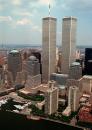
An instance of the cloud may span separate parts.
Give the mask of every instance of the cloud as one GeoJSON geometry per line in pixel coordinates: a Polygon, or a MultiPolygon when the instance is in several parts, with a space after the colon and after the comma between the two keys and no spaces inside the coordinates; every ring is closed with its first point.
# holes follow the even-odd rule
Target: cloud
{"type": "Polygon", "coordinates": [[[17,6],[22,4],[22,1],[20,0],[11,0],[11,2],[12,4],[17,6]]]}
{"type": "Polygon", "coordinates": [[[30,7],[39,8],[41,8],[43,6],[49,6],[50,3],[51,7],[55,6],[56,4],[56,0],[33,0],[35,1],[30,1],[30,7]]]}
{"type": "Polygon", "coordinates": [[[23,16],[32,16],[32,14],[31,13],[26,11],[27,12],[19,12],[18,15],[23,16]]]}
{"type": "Polygon", "coordinates": [[[35,31],[41,32],[41,27],[37,25],[32,25],[32,29],[35,31]]]}
{"type": "Polygon", "coordinates": [[[26,17],[24,16],[32,16],[32,13],[28,11],[22,10],[15,10],[11,13],[14,15],[26,17]]]}
{"type": "Polygon", "coordinates": [[[61,6],[62,9],[65,9],[77,11],[84,11],[84,12],[88,11],[92,11],[92,0],[67,0],[63,2],[62,3],[61,5],[61,1],[58,1],[58,5],[61,6]]]}
{"type": "Polygon", "coordinates": [[[23,25],[21,26],[26,25],[27,25],[31,24],[31,20],[27,19],[28,18],[24,18],[22,19],[17,21],[16,24],[17,25],[23,25]]]}
{"type": "Polygon", "coordinates": [[[0,5],[0,11],[4,10],[3,9],[2,5],[0,5]]]}
{"type": "Polygon", "coordinates": [[[12,21],[12,17],[10,16],[0,16],[0,22],[8,22],[12,21]]]}
{"type": "Polygon", "coordinates": [[[53,7],[55,4],[55,0],[40,0],[38,1],[40,5],[47,5],[51,4],[53,7]]]}

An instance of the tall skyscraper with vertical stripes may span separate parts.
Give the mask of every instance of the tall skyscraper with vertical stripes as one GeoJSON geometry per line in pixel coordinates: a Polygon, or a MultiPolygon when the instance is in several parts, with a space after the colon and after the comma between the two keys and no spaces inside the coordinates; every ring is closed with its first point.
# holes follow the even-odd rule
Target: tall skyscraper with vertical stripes
{"type": "Polygon", "coordinates": [[[75,61],[76,44],[76,29],[77,19],[73,17],[65,17],[64,19],[63,17],[62,28],[62,67],[61,65],[62,69],[62,73],[67,74],[69,73],[69,68],[71,64],[75,61]]]}
{"type": "Polygon", "coordinates": [[[43,18],[42,31],[42,79],[43,83],[47,83],[50,78],[50,74],[55,72],[56,62],[56,25],[57,19],[55,18],[53,18],[49,16],[50,17],[43,18]]]}

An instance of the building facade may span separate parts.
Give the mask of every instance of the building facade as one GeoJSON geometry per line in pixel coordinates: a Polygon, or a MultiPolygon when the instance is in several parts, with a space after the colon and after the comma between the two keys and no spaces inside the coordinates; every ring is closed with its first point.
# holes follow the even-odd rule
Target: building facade
{"type": "Polygon", "coordinates": [[[71,111],[75,111],[74,112],[78,110],[79,106],[79,99],[80,95],[79,92],[79,88],[75,86],[70,86],[68,96],[68,105],[71,109],[71,111]]]}
{"type": "Polygon", "coordinates": [[[86,48],[85,51],[85,65],[84,66],[85,70],[85,74],[88,75],[92,75],[92,48],[86,48]]]}
{"type": "Polygon", "coordinates": [[[58,89],[59,88],[55,87],[55,82],[51,83],[50,81],[49,85],[49,89],[45,92],[45,114],[49,114],[50,115],[56,112],[58,108],[58,89]]]}
{"type": "Polygon", "coordinates": [[[62,30],[62,63],[61,68],[62,66],[61,71],[62,73],[67,74],[69,73],[69,68],[71,64],[75,61],[76,53],[76,29],[77,19],[73,17],[65,17],[64,19],[63,17],[62,30]]]}
{"type": "Polygon", "coordinates": [[[52,73],[50,77],[50,81],[51,80],[57,81],[55,82],[59,85],[66,85],[67,79],[70,77],[66,74],[64,74],[52,73]]]}
{"type": "Polygon", "coordinates": [[[82,92],[85,93],[92,94],[92,76],[88,75],[84,75],[80,80],[80,82],[82,86],[81,85],[82,88],[82,92]]]}
{"type": "Polygon", "coordinates": [[[27,61],[23,64],[23,70],[27,72],[29,74],[27,75],[34,76],[40,74],[40,64],[38,59],[34,56],[30,56],[27,61]]]}
{"type": "Polygon", "coordinates": [[[32,76],[28,75],[25,86],[27,88],[28,87],[33,88],[38,86],[41,85],[41,74],[37,74],[39,75],[32,76]]]}
{"type": "Polygon", "coordinates": [[[13,82],[15,82],[16,78],[17,72],[21,72],[22,70],[22,60],[21,53],[17,50],[13,50],[9,52],[8,57],[8,72],[9,70],[12,74],[13,78],[13,82]]]}
{"type": "Polygon", "coordinates": [[[47,83],[48,82],[50,78],[50,74],[55,72],[56,68],[56,25],[57,19],[55,18],[49,17],[45,17],[47,18],[43,18],[42,33],[42,79],[43,83],[47,83]]]}
{"type": "Polygon", "coordinates": [[[69,79],[76,79],[76,80],[81,78],[82,76],[82,66],[81,68],[80,63],[76,62],[73,62],[70,67],[69,70],[69,79]]]}

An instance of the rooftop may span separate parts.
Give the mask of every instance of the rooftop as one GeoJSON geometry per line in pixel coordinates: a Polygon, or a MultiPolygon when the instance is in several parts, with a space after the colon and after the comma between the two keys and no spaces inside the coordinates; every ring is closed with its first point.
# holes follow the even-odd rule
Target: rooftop
{"type": "Polygon", "coordinates": [[[74,62],[70,65],[75,66],[79,66],[81,64],[78,62],[74,62]]]}
{"type": "Polygon", "coordinates": [[[46,17],[42,19],[45,20],[55,20],[56,22],[57,19],[53,17],[46,17]]]}
{"type": "Polygon", "coordinates": [[[59,89],[65,89],[67,87],[64,85],[59,85],[59,89]]]}
{"type": "Polygon", "coordinates": [[[69,20],[74,19],[72,20],[77,20],[77,18],[72,16],[69,17],[67,16],[62,19],[64,20],[69,20]]]}
{"type": "Polygon", "coordinates": [[[19,51],[14,49],[15,50],[10,51],[10,53],[19,53],[19,51]]]}
{"type": "Polygon", "coordinates": [[[68,74],[63,74],[54,73],[50,74],[53,75],[63,77],[68,77],[68,74]]]}
{"type": "Polygon", "coordinates": [[[29,57],[29,61],[30,60],[34,61],[38,59],[33,55],[29,57]]]}
{"type": "Polygon", "coordinates": [[[87,79],[92,80],[92,76],[90,75],[85,75],[84,74],[83,79],[87,79]]]}
{"type": "Polygon", "coordinates": [[[68,116],[71,114],[71,108],[69,106],[67,107],[66,108],[62,113],[63,115],[68,116]]]}

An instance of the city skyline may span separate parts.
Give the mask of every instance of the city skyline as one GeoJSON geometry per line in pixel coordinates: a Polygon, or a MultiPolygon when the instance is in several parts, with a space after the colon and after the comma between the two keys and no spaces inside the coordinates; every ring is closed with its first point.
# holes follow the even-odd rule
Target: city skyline
{"type": "Polygon", "coordinates": [[[90,17],[92,13],[92,1],[90,0],[86,1],[84,0],[65,0],[67,1],[61,0],[63,1],[57,0],[30,0],[32,1],[26,0],[7,0],[9,1],[4,0],[0,0],[0,44],[27,44],[25,43],[34,45],[39,44],[41,45],[42,43],[42,19],[43,17],[47,17],[49,14],[49,3],[50,1],[51,9],[51,16],[57,18],[57,28],[58,26],[57,33],[57,45],[60,45],[62,41],[61,39],[62,35],[62,18],[66,16],[73,16],[77,18],[78,20],[77,39],[77,45],[91,45],[92,38],[91,35],[91,25],[92,21],[90,17]],[[85,17],[86,15],[86,19],[85,17]]]}

